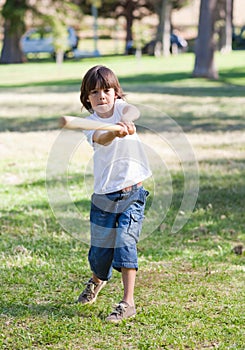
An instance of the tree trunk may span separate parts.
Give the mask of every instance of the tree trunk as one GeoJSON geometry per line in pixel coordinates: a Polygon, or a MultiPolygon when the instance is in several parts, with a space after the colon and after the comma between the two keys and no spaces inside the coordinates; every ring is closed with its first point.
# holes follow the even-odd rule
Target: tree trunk
{"type": "Polygon", "coordinates": [[[125,7],[126,28],[126,39],[125,50],[125,54],[130,54],[132,49],[133,43],[133,36],[132,31],[133,21],[134,17],[133,16],[134,4],[132,0],[128,1],[126,6],[125,7]]]}
{"type": "Polygon", "coordinates": [[[198,36],[196,44],[195,53],[195,64],[193,74],[194,77],[203,77],[213,79],[217,79],[218,75],[214,63],[214,53],[215,49],[214,34],[214,27],[215,21],[214,16],[217,0],[201,0],[198,30],[198,36]]]}
{"type": "Polygon", "coordinates": [[[21,33],[18,31],[13,32],[10,28],[11,28],[11,24],[9,19],[6,19],[4,25],[4,37],[2,50],[1,55],[0,63],[10,64],[13,63],[23,63],[25,60],[22,51],[20,47],[20,40],[23,33],[21,33]]]}
{"type": "Polygon", "coordinates": [[[223,2],[224,10],[224,17],[225,15],[224,21],[224,25],[221,29],[220,36],[220,51],[223,52],[227,53],[232,51],[232,17],[233,9],[232,11],[233,5],[233,0],[226,0],[223,2]]]}
{"type": "Polygon", "coordinates": [[[162,7],[163,27],[162,43],[163,49],[163,56],[168,56],[170,53],[170,45],[171,25],[171,14],[172,6],[170,1],[168,0],[162,0],[162,7]]]}
{"type": "Polygon", "coordinates": [[[158,8],[157,3],[155,8],[159,18],[159,23],[157,29],[156,39],[155,50],[154,52],[155,56],[163,55],[164,56],[168,56],[170,53],[170,46],[171,24],[171,17],[172,5],[170,1],[168,0],[162,0],[160,5],[158,8]]]}

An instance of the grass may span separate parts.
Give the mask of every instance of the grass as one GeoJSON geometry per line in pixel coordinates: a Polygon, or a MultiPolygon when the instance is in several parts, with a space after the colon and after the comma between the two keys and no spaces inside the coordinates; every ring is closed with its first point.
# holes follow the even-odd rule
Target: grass
{"type": "MultiPolygon", "coordinates": [[[[245,76],[243,52],[235,52],[229,55],[216,57],[220,78],[217,82],[191,78],[194,57],[190,54],[163,59],[144,57],[138,60],[133,57],[111,57],[77,61],[67,61],[61,67],[51,62],[32,62],[22,65],[0,66],[1,81],[0,92],[1,107],[0,114],[0,157],[1,233],[0,348],[5,349],[175,349],[243,349],[245,341],[244,326],[244,254],[235,254],[234,247],[244,244],[245,146],[244,125],[244,90],[245,76]],[[51,211],[45,186],[47,160],[58,138],[57,119],[64,114],[80,115],[79,90],[81,78],[87,69],[96,63],[109,65],[117,73],[129,100],[138,104],[141,111],[139,131],[141,139],[150,150],[150,159],[155,179],[145,184],[151,193],[146,214],[145,237],[139,243],[139,270],[135,293],[138,316],[117,326],[106,324],[104,320],[114,303],[120,301],[122,290],[119,273],[115,273],[95,305],[85,307],[74,303],[90,274],[87,258],[88,246],[85,242],[88,228],[89,199],[92,183],[90,164],[92,152],[86,142],[81,142],[69,160],[68,187],[72,200],[84,218],[80,237],[65,230],[51,211]],[[180,151],[176,140],[183,139],[183,130],[198,163],[199,187],[197,202],[188,222],[175,234],[171,230],[183,196],[185,180],[176,149],[180,151]],[[155,200],[155,207],[151,210],[151,202],[155,200]]],[[[48,177],[48,185],[59,192],[59,184],[48,177]]],[[[190,149],[186,140],[184,146],[190,149]]]]}

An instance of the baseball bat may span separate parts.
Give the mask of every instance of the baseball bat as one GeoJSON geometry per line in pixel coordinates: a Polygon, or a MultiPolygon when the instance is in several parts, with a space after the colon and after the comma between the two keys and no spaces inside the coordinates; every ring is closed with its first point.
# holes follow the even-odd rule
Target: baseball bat
{"type": "Polygon", "coordinates": [[[60,127],[63,128],[73,130],[102,130],[117,131],[121,130],[121,126],[115,124],[103,122],[76,117],[70,116],[64,116],[60,118],[60,127]]]}

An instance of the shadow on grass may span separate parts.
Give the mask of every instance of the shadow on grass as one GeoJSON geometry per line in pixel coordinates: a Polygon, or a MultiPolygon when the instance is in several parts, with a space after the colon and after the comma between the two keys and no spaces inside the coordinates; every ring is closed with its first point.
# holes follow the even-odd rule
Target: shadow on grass
{"type": "MultiPolygon", "coordinates": [[[[70,237],[82,242],[87,241],[87,236],[89,236],[89,229],[87,232],[84,223],[88,221],[90,206],[90,197],[82,196],[75,200],[70,198],[69,188],[66,181],[71,186],[74,184],[80,188],[84,187],[84,179],[82,175],[76,174],[69,176],[69,181],[66,176],[55,179],[40,179],[36,181],[14,185],[18,193],[26,193],[30,192],[31,200],[9,209],[1,209],[1,224],[0,233],[9,232],[10,236],[14,232],[22,233],[27,239],[38,233],[55,232],[65,231],[70,237]],[[53,189],[52,195],[57,197],[51,198],[50,193],[45,192],[46,196],[39,200],[37,192],[45,191],[46,184],[53,189]],[[74,219],[74,211],[76,211],[76,216],[74,219]],[[67,196],[64,196],[64,190],[65,192],[67,196]]],[[[93,175],[87,175],[87,182],[88,178],[93,175]]]]}
{"type": "MultiPolygon", "coordinates": [[[[175,116],[175,117],[167,120],[163,113],[162,117],[156,110],[156,116],[152,115],[139,121],[142,123],[137,128],[138,133],[143,133],[148,132],[151,130],[156,133],[166,132],[173,133],[178,133],[181,131],[179,127],[185,132],[189,133],[190,132],[198,133],[207,132],[224,132],[241,131],[245,129],[245,120],[238,116],[232,116],[220,113],[216,115],[215,114],[211,116],[203,118],[198,118],[192,113],[183,113],[179,116],[175,116]]],[[[136,124],[137,127],[137,121],[136,124]]]]}
{"type": "MultiPolygon", "coordinates": [[[[239,244],[245,244],[245,239],[244,235],[245,229],[244,218],[245,176],[245,171],[241,170],[242,164],[244,169],[245,159],[238,164],[233,166],[237,173],[228,175],[214,175],[200,174],[200,189],[196,205],[194,210],[185,226],[175,234],[171,233],[171,227],[176,216],[177,210],[182,198],[182,192],[178,188],[174,190],[174,195],[172,205],[167,214],[166,218],[159,228],[145,239],[138,244],[138,249],[141,256],[149,257],[155,261],[160,261],[167,258],[170,259],[182,256],[184,251],[189,252],[192,262],[196,259],[198,264],[219,261],[240,261],[241,265],[244,261],[245,255],[237,257],[232,250],[232,246],[239,244]],[[212,255],[208,254],[213,251],[212,255]]],[[[178,175],[173,178],[173,185],[178,184],[178,175]]],[[[217,165],[216,161],[213,161],[213,165],[217,165]]],[[[219,160],[221,164],[223,160],[219,160]]]]}
{"type": "MultiPolygon", "coordinates": [[[[78,305],[76,300],[70,300],[67,304],[67,302],[64,303],[57,300],[47,303],[34,304],[28,303],[28,305],[23,304],[7,303],[0,304],[0,311],[2,318],[7,317],[13,317],[17,318],[22,317],[42,317],[46,319],[48,317],[54,317],[58,320],[62,320],[63,318],[72,320],[75,317],[79,316],[80,319],[91,319],[91,314],[98,312],[95,307],[93,311],[90,304],[89,308],[83,305],[83,311],[78,305]]],[[[98,317],[103,320],[105,317],[100,310],[98,317]]]]}
{"type": "MultiPolygon", "coordinates": [[[[243,85],[238,85],[232,84],[233,79],[241,80],[245,79],[245,71],[244,67],[237,67],[232,69],[220,71],[220,80],[207,86],[202,86],[202,82],[207,80],[197,80],[197,86],[189,86],[187,81],[184,86],[176,86],[171,84],[187,80],[191,78],[191,74],[187,72],[138,74],[120,77],[120,81],[125,91],[129,92],[157,94],[161,94],[164,102],[165,95],[188,96],[201,97],[244,97],[245,93],[245,89],[243,85]]],[[[181,113],[181,117],[175,118],[184,131],[213,131],[244,130],[244,123],[239,117],[222,114],[216,115],[217,119],[214,121],[213,115],[208,122],[201,117],[198,121],[196,116],[190,113],[181,113]],[[228,122],[232,119],[232,123],[228,122]]],[[[62,79],[64,80],[41,81],[22,84],[6,85],[0,84],[0,87],[6,91],[16,89],[18,93],[27,93],[31,88],[30,94],[51,93],[58,93],[63,94],[69,91],[76,92],[79,96],[80,79],[62,79]],[[27,89],[28,91],[18,91],[19,88],[27,89]]],[[[41,131],[58,129],[58,120],[59,116],[51,116],[49,117],[41,116],[37,118],[25,117],[1,118],[0,128],[0,132],[11,131],[27,132],[32,131],[41,131]]],[[[161,122],[162,120],[153,115],[142,121],[148,127],[158,131],[173,131],[161,122]]],[[[193,77],[192,81],[195,81],[193,77]]]]}
{"type": "MultiPolygon", "coordinates": [[[[119,77],[120,82],[123,86],[125,90],[131,91],[157,93],[167,93],[175,95],[206,96],[244,96],[241,91],[244,91],[244,84],[234,84],[233,79],[239,79],[242,81],[245,77],[245,71],[244,67],[237,67],[227,70],[220,70],[220,79],[216,81],[222,83],[225,85],[204,87],[202,86],[195,87],[182,86],[184,87],[165,86],[165,84],[191,79],[194,81],[200,81],[200,85],[202,85],[202,81],[208,81],[208,79],[201,79],[193,78],[191,72],[156,73],[151,73],[137,74],[119,77]],[[158,84],[164,84],[161,86],[158,84]]],[[[74,91],[79,91],[81,83],[81,79],[61,79],[63,80],[37,81],[24,83],[8,84],[0,84],[0,88],[20,88],[41,87],[45,87],[47,93],[52,86],[52,92],[64,92],[66,88],[71,89],[74,87],[74,91]]]]}
{"type": "Polygon", "coordinates": [[[239,79],[241,83],[238,85],[235,86],[240,86],[244,88],[245,71],[245,67],[243,66],[239,67],[235,67],[230,69],[224,70],[220,70],[219,73],[219,81],[223,82],[225,84],[232,84],[233,86],[233,79],[239,79]]]}
{"type": "Polygon", "coordinates": [[[1,118],[0,128],[0,132],[30,132],[54,130],[58,129],[59,125],[59,120],[60,116],[53,116],[53,117],[46,118],[48,117],[40,118],[42,117],[34,118],[27,117],[7,118],[1,118]]]}
{"type": "MultiPolygon", "coordinates": [[[[142,110],[140,122],[143,127],[138,124],[137,131],[140,133],[149,132],[151,129],[154,132],[180,132],[176,128],[175,123],[182,128],[184,132],[213,132],[222,131],[220,132],[245,130],[245,120],[238,115],[233,116],[222,113],[216,113],[211,116],[200,117],[198,118],[192,112],[183,113],[179,116],[173,116],[174,123],[171,122],[164,117],[159,114],[159,110],[155,110],[155,116],[152,108],[150,117],[147,115],[146,111],[142,110]]],[[[59,120],[60,116],[52,116],[54,117],[34,118],[25,117],[13,118],[1,118],[0,128],[0,132],[32,132],[58,130],[59,128],[59,120]]]]}
{"type": "MultiPolygon", "coordinates": [[[[235,162],[229,163],[223,159],[218,159],[214,160],[205,160],[205,164],[221,169],[219,174],[218,169],[209,174],[200,174],[200,187],[197,202],[192,216],[187,225],[193,227],[200,226],[200,222],[207,222],[208,229],[211,231],[215,230],[216,234],[220,234],[221,229],[240,231],[245,230],[243,213],[244,209],[245,185],[245,176],[244,169],[245,159],[235,162]],[[220,165],[225,166],[226,170],[224,175],[220,165]],[[212,208],[207,209],[210,203],[212,208]]],[[[26,231],[27,236],[37,227],[52,231],[59,231],[60,227],[59,223],[54,216],[47,200],[40,200],[40,202],[31,201],[25,205],[8,210],[2,210],[1,222],[3,227],[7,228],[11,232],[26,231]]],[[[171,205],[164,221],[168,227],[167,231],[170,231],[179,209],[183,196],[184,182],[183,173],[172,174],[173,197],[171,205]]],[[[88,218],[90,207],[90,198],[82,198],[78,200],[74,200],[74,203],[80,212],[88,218]]],[[[188,237],[193,233],[184,227],[178,234],[188,237]]],[[[28,184],[28,186],[18,184],[18,188],[28,192],[28,187],[32,188],[35,184],[28,184]]],[[[157,203],[162,203],[161,193],[152,193],[157,203]]],[[[172,242],[169,244],[174,246],[179,243],[175,236],[172,236],[172,242]]],[[[45,184],[42,179],[41,182],[36,182],[36,186],[43,187],[45,184]]],[[[153,220],[163,214],[156,212],[152,218],[153,220]]],[[[151,225],[149,220],[149,227],[155,227],[154,221],[151,225]]],[[[24,241],[25,237],[21,236],[20,239],[24,241]]],[[[65,204],[62,210],[66,210],[65,204]]],[[[151,199],[149,198],[147,208],[151,199]]],[[[76,179],[76,174],[73,180],[76,179]]]]}
{"type": "MultiPolygon", "coordinates": [[[[1,314],[3,315],[15,317],[26,316],[45,316],[50,315],[62,317],[67,316],[71,318],[78,315],[79,311],[74,307],[73,307],[65,306],[63,303],[59,305],[57,301],[55,304],[54,302],[49,304],[45,303],[46,304],[31,304],[27,305],[10,303],[5,303],[2,305],[0,305],[1,314]]],[[[75,305],[75,301],[73,304],[75,305]]]]}
{"type": "MultiPolygon", "coordinates": [[[[60,88],[75,87],[75,85],[77,90],[77,84],[80,89],[81,81],[81,79],[64,79],[62,80],[50,80],[29,82],[25,83],[7,84],[1,84],[0,82],[0,88],[5,88],[3,89],[10,88],[20,88],[39,87],[45,87],[46,92],[48,92],[50,87],[56,86],[55,92],[59,92],[60,88]]],[[[62,89],[62,94],[64,91],[64,89],[62,89]]],[[[35,93],[35,91],[32,92],[35,93]]]]}
{"type": "MultiPolygon", "coordinates": [[[[67,183],[68,181],[69,185],[74,184],[81,186],[81,187],[84,186],[84,179],[82,173],[80,174],[72,174],[67,177],[67,174],[57,175],[57,177],[52,178],[51,175],[45,178],[30,182],[20,183],[22,184],[17,184],[16,187],[22,189],[32,189],[35,187],[43,187],[48,186],[49,188],[62,185],[65,189],[67,187],[67,183]]],[[[93,181],[93,177],[92,174],[86,174],[86,181],[93,181]]]]}
{"type": "Polygon", "coordinates": [[[189,86],[191,87],[185,86],[181,87],[169,86],[166,84],[157,84],[154,82],[148,85],[143,82],[139,83],[136,81],[129,84],[128,82],[123,85],[125,91],[129,92],[140,93],[162,94],[171,95],[182,96],[205,97],[244,97],[245,90],[243,86],[237,86],[231,85],[206,87],[194,86],[189,86]]]}

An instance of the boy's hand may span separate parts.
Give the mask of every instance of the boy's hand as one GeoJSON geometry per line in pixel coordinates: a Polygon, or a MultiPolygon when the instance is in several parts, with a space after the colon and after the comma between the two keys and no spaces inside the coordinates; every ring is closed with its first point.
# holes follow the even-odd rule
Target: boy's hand
{"type": "Polygon", "coordinates": [[[131,135],[135,133],[136,132],[136,128],[133,122],[120,122],[116,124],[121,126],[121,130],[117,131],[114,131],[102,132],[102,130],[96,130],[93,136],[93,141],[99,144],[104,145],[108,145],[117,137],[122,138],[128,135],[131,135]]]}
{"type": "Polygon", "coordinates": [[[136,130],[135,126],[133,122],[119,122],[118,125],[122,126],[122,129],[119,131],[117,131],[113,134],[117,137],[122,138],[126,136],[127,135],[131,135],[135,133],[136,131],[136,130]]]}
{"type": "Polygon", "coordinates": [[[129,135],[131,135],[135,133],[136,132],[136,128],[134,123],[132,122],[124,122],[125,126],[126,125],[128,132],[129,135]]]}

